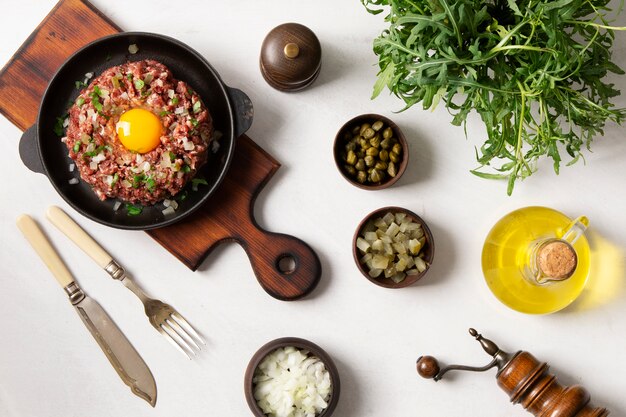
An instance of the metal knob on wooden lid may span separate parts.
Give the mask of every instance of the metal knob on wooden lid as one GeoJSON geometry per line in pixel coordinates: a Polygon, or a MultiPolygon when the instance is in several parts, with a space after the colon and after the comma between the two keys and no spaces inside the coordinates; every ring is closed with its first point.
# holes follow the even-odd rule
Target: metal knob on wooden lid
{"type": "Polygon", "coordinates": [[[271,30],[265,38],[262,45],[260,57],[260,69],[265,80],[275,89],[288,92],[301,90],[313,83],[319,74],[321,66],[321,45],[315,34],[306,26],[296,23],[287,23],[278,26],[271,30]]]}

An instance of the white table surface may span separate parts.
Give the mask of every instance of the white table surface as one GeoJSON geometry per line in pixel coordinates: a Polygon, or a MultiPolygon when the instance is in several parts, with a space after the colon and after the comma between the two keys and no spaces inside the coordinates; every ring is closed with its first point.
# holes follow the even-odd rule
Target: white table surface
{"type": "MultiPolygon", "coordinates": [[[[524,349],[549,362],[563,383],[583,383],[597,404],[609,407],[615,416],[625,415],[626,333],[624,279],[626,236],[626,143],[622,129],[611,124],[582,162],[555,176],[546,160],[529,180],[517,184],[513,197],[506,197],[505,184],[479,179],[467,172],[475,166],[474,149],[484,136],[481,123],[474,117],[468,127],[468,140],[442,107],[431,113],[417,108],[395,115],[403,103],[388,94],[370,102],[376,70],[371,40],[385,27],[381,17],[367,14],[358,1],[149,1],[93,0],[95,5],[125,30],[151,31],[176,37],[202,53],[217,69],[226,83],[246,91],[255,105],[255,119],[248,134],[283,164],[256,203],[256,215],[262,227],[300,237],[317,251],[323,267],[321,282],[311,296],[297,302],[281,302],[268,296],[256,281],[243,249],[230,243],[213,252],[196,273],[190,271],[144,233],[112,229],[83,218],[67,206],[44,176],[32,173],[20,163],[17,147],[20,131],[4,118],[0,118],[0,236],[0,416],[238,416],[251,415],[243,395],[243,373],[250,358],[262,344],[282,336],[304,337],[322,346],[334,359],[341,375],[341,393],[336,417],[469,416],[526,416],[520,405],[513,407],[495,384],[494,373],[464,374],[436,383],[417,377],[414,360],[422,354],[433,354],[448,363],[483,364],[490,360],[466,331],[472,325],[510,351],[524,349]],[[508,309],[493,297],[483,279],[480,264],[481,243],[493,223],[510,210],[529,205],[547,205],[572,216],[587,214],[596,255],[589,285],[578,301],[560,313],[544,316],[523,315],[508,309]],[[83,288],[105,308],[151,367],[159,389],[156,410],[128,392],[67,301],[67,297],[14,225],[19,213],[28,213],[40,220],[83,288]],[[384,290],[362,278],[352,261],[351,241],[355,226],[371,210],[388,205],[404,206],[424,217],[433,231],[437,248],[435,264],[420,283],[402,290],[384,290]],[[349,117],[368,112],[381,113],[397,121],[411,141],[410,164],[403,178],[391,189],[367,193],[350,185],[336,172],[331,151],[335,132],[349,117]],[[125,266],[147,292],[177,307],[207,338],[207,346],[194,361],[185,360],[148,323],[139,302],[123,286],[112,280],[44,219],[44,210],[53,203],[64,208],[125,266]],[[323,47],[323,70],[312,88],[295,94],[280,93],[267,86],[258,69],[258,56],[262,38],[273,26],[292,21],[305,24],[317,34],[323,47]]],[[[3,1],[0,17],[0,63],[6,62],[56,2],[52,0],[3,1]]],[[[614,61],[626,69],[625,34],[618,34],[614,61]]],[[[614,78],[617,85],[626,90],[626,77],[614,78]]]]}

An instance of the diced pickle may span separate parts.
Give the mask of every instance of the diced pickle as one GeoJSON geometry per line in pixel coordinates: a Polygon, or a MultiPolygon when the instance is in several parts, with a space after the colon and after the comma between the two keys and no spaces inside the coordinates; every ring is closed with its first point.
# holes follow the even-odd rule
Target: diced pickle
{"type": "Polygon", "coordinates": [[[426,239],[422,226],[404,213],[389,213],[368,222],[357,239],[357,246],[364,255],[360,259],[360,263],[364,265],[369,275],[374,278],[383,276],[397,283],[401,282],[408,276],[415,276],[426,270],[429,266],[424,260],[424,254],[423,249],[426,244],[426,239]]]}
{"type": "Polygon", "coordinates": [[[415,257],[414,259],[415,265],[417,269],[420,273],[427,269],[427,265],[425,261],[421,258],[419,257],[415,257]]]}
{"type": "Polygon", "coordinates": [[[388,267],[389,263],[389,259],[387,256],[381,255],[374,255],[373,259],[372,260],[372,267],[378,269],[385,269],[388,267]]]}
{"type": "Polygon", "coordinates": [[[360,237],[358,237],[356,243],[357,248],[359,249],[364,253],[366,253],[370,248],[371,247],[369,243],[364,239],[360,237]]]}
{"type": "Polygon", "coordinates": [[[370,277],[375,278],[379,277],[382,274],[383,270],[381,269],[371,269],[368,274],[369,274],[370,277]]]}

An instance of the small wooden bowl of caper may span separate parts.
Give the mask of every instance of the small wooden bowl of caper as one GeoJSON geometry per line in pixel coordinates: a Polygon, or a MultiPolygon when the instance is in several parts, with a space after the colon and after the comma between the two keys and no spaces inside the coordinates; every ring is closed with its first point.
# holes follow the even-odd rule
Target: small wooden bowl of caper
{"type": "Polygon", "coordinates": [[[353,254],[355,262],[360,272],[372,283],[387,288],[402,288],[412,285],[424,276],[428,271],[434,259],[435,249],[433,236],[425,221],[416,214],[404,208],[391,206],[378,209],[366,216],[357,227],[353,239],[353,254]]]}
{"type": "Polygon", "coordinates": [[[365,114],[352,118],[340,128],[335,138],[334,147],[334,156],[337,167],[344,178],[357,187],[368,190],[377,190],[389,187],[399,180],[406,169],[408,162],[408,146],[405,136],[396,124],[386,117],[376,114],[365,114]]]}

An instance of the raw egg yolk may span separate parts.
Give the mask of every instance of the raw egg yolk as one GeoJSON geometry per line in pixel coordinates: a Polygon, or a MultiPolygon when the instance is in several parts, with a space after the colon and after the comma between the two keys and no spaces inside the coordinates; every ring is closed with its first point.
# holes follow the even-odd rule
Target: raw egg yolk
{"type": "Polygon", "coordinates": [[[122,114],[116,126],[118,136],[123,145],[129,150],[140,153],[146,153],[156,148],[160,143],[160,139],[163,129],[159,118],[154,114],[146,109],[136,108],[127,111],[122,114]]]}

